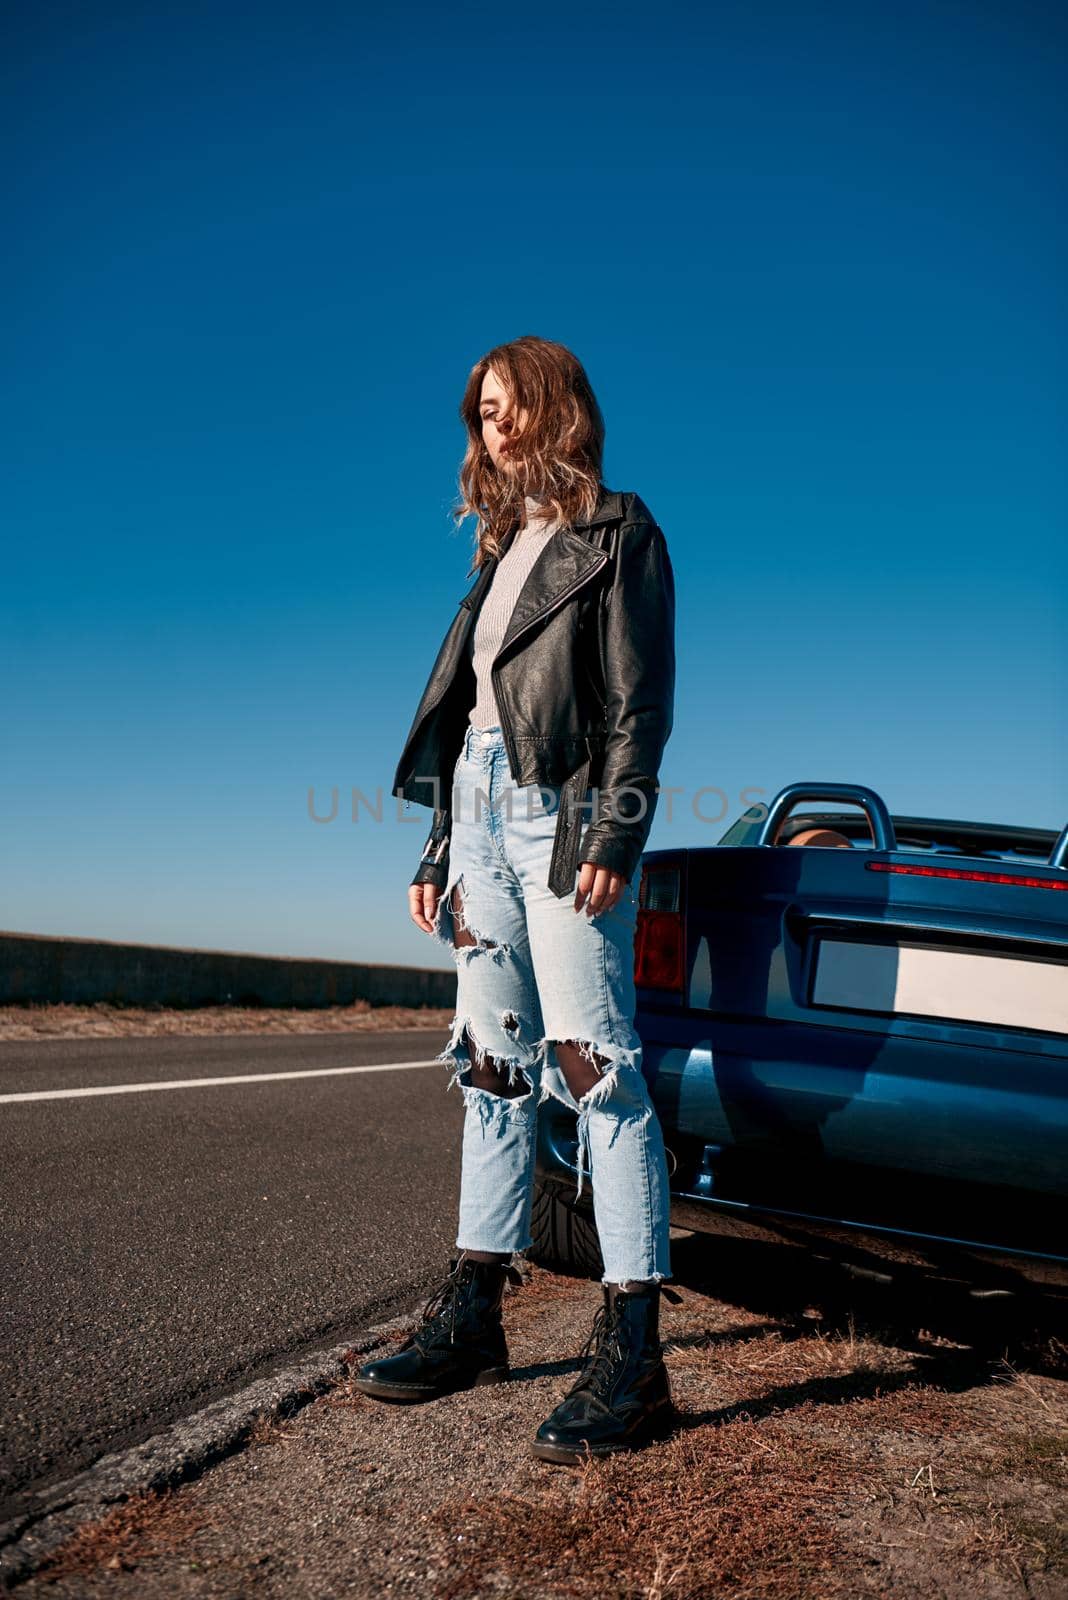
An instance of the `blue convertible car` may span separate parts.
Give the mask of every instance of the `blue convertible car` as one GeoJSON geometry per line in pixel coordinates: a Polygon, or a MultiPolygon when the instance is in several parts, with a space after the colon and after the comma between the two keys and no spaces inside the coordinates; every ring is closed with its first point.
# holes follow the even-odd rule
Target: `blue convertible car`
{"type": "MultiPolygon", "coordinates": [[[[687,1229],[807,1242],[863,1272],[943,1272],[948,1262],[990,1285],[1068,1287],[1068,832],[892,815],[877,793],[860,785],[795,783],[741,817],[714,847],[648,851],[642,861],[635,957],[644,1068],[664,1131],[672,1189],[672,1223],[687,1229]]],[[[600,1259],[587,1196],[575,1201],[575,1116],[560,1102],[541,1106],[532,1259],[555,1268],[600,1274],[600,1259]]]]}

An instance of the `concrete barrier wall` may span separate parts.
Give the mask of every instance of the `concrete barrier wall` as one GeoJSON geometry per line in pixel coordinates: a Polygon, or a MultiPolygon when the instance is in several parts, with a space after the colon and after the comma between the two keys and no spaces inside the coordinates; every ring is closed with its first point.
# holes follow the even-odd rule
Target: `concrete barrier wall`
{"type": "Polygon", "coordinates": [[[0,931],[0,1002],[61,1002],[85,1004],[103,1000],[117,1004],[192,1007],[227,1003],[281,1007],[319,1007],[348,1004],[360,998],[374,1004],[453,1007],[456,999],[456,971],[171,947],[0,931]]]}

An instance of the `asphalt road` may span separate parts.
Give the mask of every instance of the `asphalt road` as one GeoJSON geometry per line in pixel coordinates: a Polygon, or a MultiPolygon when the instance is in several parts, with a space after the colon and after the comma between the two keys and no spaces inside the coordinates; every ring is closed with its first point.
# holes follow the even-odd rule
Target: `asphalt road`
{"type": "Polygon", "coordinates": [[[387,1034],[48,1041],[4,1044],[0,1050],[0,1095],[286,1072],[288,1079],[0,1103],[0,1518],[17,1513],[24,1489],[68,1476],[107,1450],[126,1447],[299,1354],[408,1307],[444,1270],[455,1239],[463,1103],[443,1064],[432,1062],[448,1035],[408,1031],[387,1034]],[[311,1076],[320,1069],[408,1062],[424,1065],[333,1076],[311,1076]]]}

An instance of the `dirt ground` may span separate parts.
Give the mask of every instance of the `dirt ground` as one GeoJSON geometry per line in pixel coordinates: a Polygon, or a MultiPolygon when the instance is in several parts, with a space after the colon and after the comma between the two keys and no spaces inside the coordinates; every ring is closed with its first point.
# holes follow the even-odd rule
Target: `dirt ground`
{"type": "Polygon", "coordinates": [[[679,1421],[673,1436],[639,1451],[577,1467],[552,1467],[529,1456],[529,1438],[570,1383],[601,1292],[599,1284],[524,1266],[529,1279],[506,1296],[505,1315],[513,1369],[511,1382],[412,1406],[385,1405],[357,1392],[347,1378],[287,1419],[257,1423],[246,1447],[180,1489],[129,1500],[67,1542],[18,1592],[66,1597],[246,1597],[420,1596],[440,1600],[617,1596],[645,1600],[817,1600],[835,1595],[964,1600],[1068,1596],[1068,1349],[1060,1327],[1033,1320],[1006,1324],[981,1305],[970,1312],[971,1338],[950,1337],[937,1306],[905,1308],[875,1288],[827,1289],[784,1256],[718,1252],[694,1236],[672,1247],[679,1306],[663,1303],[661,1327],[679,1421]]]}
{"type": "Polygon", "coordinates": [[[102,1002],[89,1005],[35,1004],[0,1006],[0,1041],[51,1038],[132,1037],[326,1033],[361,1031],[392,1031],[405,1028],[449,1030],[454,1015],[451,1009],[423,1007],[373,1006],[364,1000],[349,1005],[324,1008],[259,1008],[224,1005],[182,1010],[160,1006],[152,1008],[117,1006],[102,1002]]]}

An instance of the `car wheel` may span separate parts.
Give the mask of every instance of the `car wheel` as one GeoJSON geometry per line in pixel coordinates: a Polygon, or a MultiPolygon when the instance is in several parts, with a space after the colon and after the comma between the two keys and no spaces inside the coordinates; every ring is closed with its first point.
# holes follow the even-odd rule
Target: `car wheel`
{"type": "Polygon", "coordinates": [[[536,1184],[533,1199],[531,1230],[533,1242],[526,1254],[528,1259],[555,1272],[576,1276],[601,1278],[603,1271],[603,1262],[595,1224],[586,1214],[575,1210],[551,1188],[536,1184]]]}

